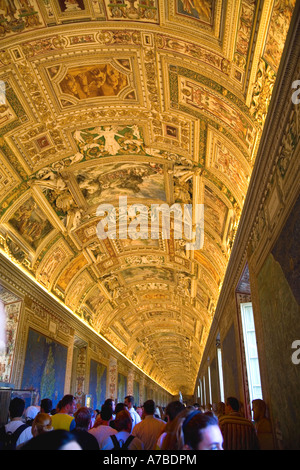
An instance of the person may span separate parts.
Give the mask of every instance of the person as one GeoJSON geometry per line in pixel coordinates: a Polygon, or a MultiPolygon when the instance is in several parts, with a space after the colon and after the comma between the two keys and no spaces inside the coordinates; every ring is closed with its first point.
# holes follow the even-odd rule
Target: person
{"type": "Polygon", "coordinates": [[[143,442],[145,450],[155,450],[157,441],[159,437],[164,431],[166,424],[163,420],[154,417],[155,412],[156,408],[154,400],[148,400],[143,404],[144,415],[144,419],[135,425],[133,429],[132,434],[137,437],[143,442]]]}
{"type": "Polygon", "coordinates": [[[211,412],[204,412],[191,408],[186,408],[179,413],[172,422],[172,425],[162,445],[162,450],[223,450],[223,437],[219,427],[217,417],[211,412]]]}
{"type": "Polygon", "coordinates": [[[59,403],[58,410],[52,417],[52,423],[54,430],[59,429],[63,429],[67,431],[70,431],[75,428],[76,423],[73,415],[76,410],[76,400],[73,395],[67,394],[62,399],[59,403]]]}
{"type": "Polygon", "coordinates": [[[266,403],[261,399],[256,399],[252,401],[252,407],[254,424],[259,442],[261,450],[274,450],[274,443],[271,422],[266,416],[266,403]]]}
{"type": "Polygon", "coordinates": [[[45,432],[53,431],[52,420],[51,416],[47,413],[38,413],[34,420],[33,419],[32,428],[32,433],[33,437],[35,437],[45,432]]]}
{"type": "Polygon", "coordinates": [[[116,416],[116,412],[115,411],[116,405],[114,400],[110,398],[109,398],[105,400],[104,405],[108,405],[112,407],[112,420],[114,420],[116,416]]]}
{"type": "Polygon", "coordinates": [[[143,408],[140,406],[136,408],[136,412],[137,412],[141,419],[143,419],[143,408]]]}
{"type": "Polygon", "coordinates": [[[159,437],[156,446],[157,450],[161,450],[164,438],[165,438],[171,426],[171,424],[179,413],[185,409],[184,405],[181,401],[177,400],[179,401],[174,401],[169,403],[166,408],[165,413],[165,415],[167,419],[167,423],[164,431],[159,437]]]}
{"type": "Polygon", "coordinates": [[[31,405],[32,406],[27,407],[24,414],[25,418],[25,422],[30,425],[32,425],[33,422],[38,413],[39,413],[40,409],[39,407],[31,405]]]}
{"type": "Polygon", "coordinates": [[[110,435],[117,434],[117,430],[113,429],[110,425],[110,422],[112,418],[112,407],[106,404],[106,405],[102,404],[100,415],[100,421],[98,418],[96,421],[93,428],[91,428],[88,432],[92,435],[97,439],[99,445],[99,449],[101,450],[104,442],[110,435]]]}
{"type": "Polygon", "coordinates": [[[99,445],[96,437],[89,433],[88,431],[92,426],[92,411],[87,407],[81,407],[75,412],[74,417],[76,425],[74,429],[70,432],[75,436],[77,441],[83,450],[99,450],[99,445]]]}
{"type": "Polygon", "coordinates": [[[124,410],[117,413],[115,421],[115,429],[119,432],[107,438],[103,445],[102,450],[110,450],[120,448],[125,451],[124,444],[128,450],[143,450],[144,446],[141,440],[131,434],[132,421],[131,416],[128,410],[124,409],[124,410]]]}
{"type": "Polygon", "coordinates": [[[8,443],[8,438],[10,435],[10,441],[9,447],[12,449],[17,448],[32,438],[32,429],[30,425],[25,423],[22,418],[24,413],[25,407],[25,402],[21,397],[16,397],[11,400],[9,407],[9,415],[10,421],[1,429],[0,444],[1,448],[6,449],[5,442],[8,443]]]}
{"type": "MultiPolygon", "coordinates": [[[[128,409],[125,403],[117,403],[115,407],[115,417],[120,411],[127,410],[128,412],[128,409]]],[[[115,418],[110,421],[110,426],[115,429],[115,418]]]]}
{"type": "Polygon", "coordinates": [[[40,412],[42,413],[51,414],[52,408],[52,400],[48,398],[45,398],[41,400],[40,408],[40,412]]]}
{"type": "Polygon", "coordinates": [[[225,403],[223,402],[218,402],[216,405],[215,415],[219,418],[218,419],[225,414],[225,403]]]}
{"type": "Polygon", "coordinates": [[[33,438],[22,446],[21,451],[26,450],[82,450],[75,437],[71,432],[66,431],[62,429],[54,430],[49,432],[43,433],[33,438]]]}
{"type": "Polygon", "coordinates": [[[224,440],[224,445],[223,443],[224,450],[259,450],[259,444],[253,423],[249,420],[243,417],[240,411],[240,404],[236,397],[228,397],[225,402],[225,414],[219,418],[219,424],[224,440]]]}
{"type": "Polygon", "coordinates": [[[132,419],[132,430],[137,423],[141,422],[141,418],[134,408],[134,398],[132,395],[128,395],[127,397],[126,395],[124,402],[127,407],[132,419]]]}

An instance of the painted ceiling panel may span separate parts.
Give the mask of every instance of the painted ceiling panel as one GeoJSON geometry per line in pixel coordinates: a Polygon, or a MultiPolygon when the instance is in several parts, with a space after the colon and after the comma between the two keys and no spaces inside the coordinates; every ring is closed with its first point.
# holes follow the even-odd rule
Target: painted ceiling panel
{"type": "MultiPolygon", "coordinates": [[[[294,6],[296,1],[223,0],[92,0],[12,0],[0,2],[0,68],[1,92],[0,115],[0,247],[4,253],[90,326],[164,387],[173,392],[192,393],[199,366],[241,214],[294,6]],[[156,236],[150,230],[152,204],[204,205],[204,245],[196,250],[188,250],[188,235],[177,236],[175,219],[170,221],[170,236],[166,236],[163,218],[156,236]],[[113,236],[113,229],[105,224],[106,238],[99,238],[98,228],[103,216],[96,211],[100,204],[114,204],[118,235],[131,226],[136,236],[113,236]],[[132,209],[125,217],[118,203],[122,195],[129,205],[143,204],[144,213],[132,209]]],[[[190,212],[190,221],[195,224],[195,214],[190,212]]]]}

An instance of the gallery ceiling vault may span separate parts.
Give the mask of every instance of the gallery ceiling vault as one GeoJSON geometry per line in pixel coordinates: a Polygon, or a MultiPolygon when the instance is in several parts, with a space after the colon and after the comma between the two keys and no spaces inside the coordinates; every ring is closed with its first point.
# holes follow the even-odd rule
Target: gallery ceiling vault
{"type": "Polygon", "coordinates": [[[3,253],[154,380],[173,393],[192,394],[201,358],[218,299],[242,210],[294,6],[296,0],[38,0],[0,0],[0,77],[1,83],[0,126],[0,246],[3,253]],[[204,244],[200,250],[186,250],[186,238],[165,237],[99,239],[96,228],[101,218],[97,213],[98,206],[107,203],[118,205],[119,196],[127,196],[128,204],[141,203],[150,208],[151,204],[204,204],[204,244]]]}

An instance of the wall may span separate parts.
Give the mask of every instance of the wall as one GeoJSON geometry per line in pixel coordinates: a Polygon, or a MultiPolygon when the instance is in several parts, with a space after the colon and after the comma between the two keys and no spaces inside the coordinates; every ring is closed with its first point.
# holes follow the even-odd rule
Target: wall
{"type": "Polygon", "coordinates": [[[3,301],[6,315],[6,324],[7,348],[0,356],[0,381],[2,386],[34,390],[34,399],[38,404],[43,397],[51,397],[54,407],[66,392],[76,395],[78,403],[84,405],[87,395],[93,408],[100,408],[106,398],[123,401],[127,392],[139,391],[138,404],[143,403],[144,397],[142,391],[146,386],[150,397],[156,396],[159,400],[158,405],[164,406],[173,398],[170,394],[147,376],[107,343],[77,317],[42,290],[38,285],[28,278],[6,257],[0,253],[0,297],[3,301]]]}
{"type": "Polygon", "coordinates": [[[299,281],[297,291],[296,284],[300,274],[299,265],[300,241],[299,235],[300,219],[300,200],[299,198],[272,251],[267,257],[257,277],[257,283],[261,317],[265,348],[265,355],[268,366],[268,380],[272,385],[272,393],[270,397],[270,408],[276,428],[282,433],[285,447],[289,449],[300,449],[300,444],[299,424],[300,420],[300,365],[295,365],[291,358],[293,350],[291,347],[293,342],[300,339],[300,326],[299,281]],[[285,393],[281,393],[284,385],[285,393]]]}
{"type": "MultiPolygon", "coordinates": [[[[242,301],[252,301],[256,334],[263,398],[267,405],[267,413],[271,420],[276,449],[300,449],[299,423],[300,419],[300,364],[292,362],[292,345],[295,340],[300,341],[299,303],[300,253],[299,239],[300,227],[300,182],[299,178],[300,162],[300,105],[292,101],[293,82],[300,79],[300,6],[298,1],[295,11],[275,86],[242,214],[209,336],[199,370],[198,379],[206,374],[208,364],[216,355],[216,343],[218,339],[222,352],[225,396],[234,395],[242,402],[244,415],[251,418],[243,338],[241,328],[239,306],[242,301]],[[240,291],[246,266],[248,271],[248,283],[244,291],[240,291]]],[[[195,387],[195,399],[198,392],[195,387]]]]}

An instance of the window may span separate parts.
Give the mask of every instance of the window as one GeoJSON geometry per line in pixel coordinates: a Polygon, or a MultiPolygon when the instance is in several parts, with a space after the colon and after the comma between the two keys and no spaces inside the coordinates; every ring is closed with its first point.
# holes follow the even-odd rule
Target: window
{"type": "Polygon", "coordinates": [[[203,376],[203,404],[205,407],[206,403],[206,387],[205,376],[203,376]]]}
{"type": "Polygon", "coordinates": [[[241,309],[242,325],[245,349],[246,362],[248,381],[249,385],[250,403],[255,399],[262,399],[262,393],[259,364],[257,348],[254,319],[252,307],[252,303],[241,303],[241,309]]]}
{"type": "Polygon", "coordinates": [[[210,366],[208,366],[208,377],[209,393],[209,403],[212,404],[212,399],[211,384],[211,375],[210,366]]]}
{"type": "Polygon", "coordinates": [[[203,405],[203,397],[202,386],[202,382],[200,378],[199,380],[199,387],[198,385],[199,390],[200,404],[203,405]]]}
{"type": "Polygon", "coordinates": [[[224,403],[225,403],[224,386],[223,376],[222,359],[222,355],[221,348],[217,348],[218,369],[219,375],[220,396],[220,400],[224,403]]]}

